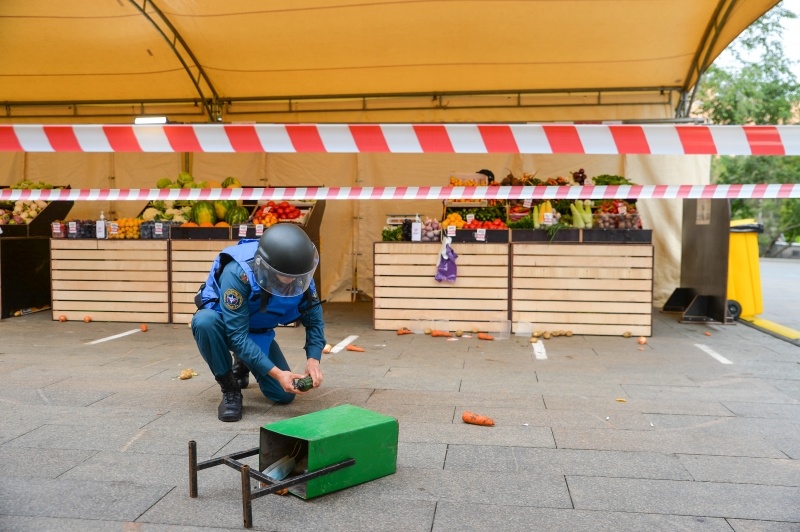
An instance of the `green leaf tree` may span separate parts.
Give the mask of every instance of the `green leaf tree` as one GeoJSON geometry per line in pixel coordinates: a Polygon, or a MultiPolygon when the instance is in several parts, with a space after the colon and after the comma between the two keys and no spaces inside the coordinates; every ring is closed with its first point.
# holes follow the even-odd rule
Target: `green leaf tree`
{"type": "MultiPolygon", "coordinates": [[[[735,65],[729,67],[711,66],[702,77],[694,110],[694,115],[704,117],[715,124],[765,125],[800,124],[800,84],[791,69],[792,63],[785,53],[782,40],[784,18],[796,18],[797,15],[778,4],[742,33],[729,48],[735,65]]],[[[800,156],[720,156],[712,161],[712,182],[724,184],[773,183],[800,183],[800,156]]],[[[777,199],[758,200],[732,200],[732,218],[754,218],[764,225],[766,231],[759,238],[763,256],[773,256],[781,250],[777,245],[782,235],[789,243],[800,239],[800,200],[777,199]]]]}

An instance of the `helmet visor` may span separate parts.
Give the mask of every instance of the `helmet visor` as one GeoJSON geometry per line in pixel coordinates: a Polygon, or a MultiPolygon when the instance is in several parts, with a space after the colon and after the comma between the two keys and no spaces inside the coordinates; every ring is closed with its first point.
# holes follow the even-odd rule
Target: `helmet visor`
{"type": "Polygon", "coordinates": [[[311,271],[297,275],[285,274],[273,268],[263,259],[258,254],[255,258],[253,271],[256,281],[261,288],[273,295],[283,297],[291,297],[299,295],[305,292],[312,282],[313,276],[319,261],[319,255],[315,248],[314,253],[314,265],[311,271]]]}

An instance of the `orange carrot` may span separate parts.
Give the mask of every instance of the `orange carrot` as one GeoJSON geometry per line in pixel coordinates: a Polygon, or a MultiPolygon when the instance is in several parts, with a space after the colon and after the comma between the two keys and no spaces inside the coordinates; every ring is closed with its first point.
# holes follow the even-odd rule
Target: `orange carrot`
{"type": "Polygon", "coordinates": [[[347,351],[360,352],[365,352],[365,349],[355,345],[349,344],[345,347],[347,351]]]}
{"type": "Polygon", "coordinates": [[[397,335],[400,335],[413,334],[411,330],[407,328],[404,327],[397,330],[397,335]]]}
{"type": "Polygon", "coordinates": [[[465,411],[462,415],[462,421],[465,423],[478,425],[485,426],[494,426],[494,421],[490,418],[486,416],[477,414],[469,411],[465,411]]]}
{"type": "Polygon", "coordinates": [[[431,336],[434,337],[453,337],[452,333],[451,333],[447,331],[437,330],[432,330],[431,332],[431,336]]]}
{"type": "Polygon", "coordinates": [[[486,333],[478,333],[477,337],[481,340],[494,340],[494,338],[493,336],[486,333]]]}

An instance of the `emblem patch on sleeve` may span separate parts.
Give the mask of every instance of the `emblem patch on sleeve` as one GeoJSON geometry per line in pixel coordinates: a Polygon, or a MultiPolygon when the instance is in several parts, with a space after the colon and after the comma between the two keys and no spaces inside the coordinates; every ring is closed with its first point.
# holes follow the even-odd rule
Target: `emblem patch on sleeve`
{"type": "Polygon", "coordinates": [[[234,289],[228,289],[224,294],[223,300],[225,307],[231,310],[235,310],[239,309],[242,305],[244,300],[242,295],[238,291],[234,289]]]}

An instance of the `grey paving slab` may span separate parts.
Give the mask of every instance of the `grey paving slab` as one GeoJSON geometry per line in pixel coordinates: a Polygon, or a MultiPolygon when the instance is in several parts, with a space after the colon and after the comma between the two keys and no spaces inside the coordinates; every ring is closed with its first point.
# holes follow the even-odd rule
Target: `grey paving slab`
{"type": "Polygon", "coordinates": [[[506,447],[450,444],[447,449],[446,470],[475,470],[505,472],[510,471],[524,471],[534,473],[553,475],[576,475],[684,480],[691,480],[692,477],[679,459],[675,455],[649,452],[632,452],[506,447]]]}
{"type": "Polygon", "coordinates": [[[0,477],[25,477],[56,478],[92,457],[98,452],[95,451],[87,451],[55,449],[19,448],[0,446],[0,477]]]}
{"type": "MultiPolygon", "coordinates": [[[[134,522],[102,520],[73,519],[60,517],[56,518],[0,515],[0,529],[9,532],[28,532],[34,530],[38,532],[107,532],[113,530],[118,530],[122,532],[173,532],[176,528],[169,525],[154,524],[150,523],[146,524],[134,522]]],[[[180,527],[182,532],[218,532],[234,530],[240,530],[241,527],[222,528],[198,526],[199,527],[180,527]]]]}
{"type": "Polygon", "coordinates": [[[56,479],[10,477],[0,477],[0,498],[3,502],[2,514],[7,515],[78,518],[88,520],[134,521],[173,488],[169,486],[139,485],[128,482],[76,481],[56,479]]]}
{"type": "Polygon", "coordinates": [[[109,482],[130,482],[140,485],[175,486],[186,487],[188,476],[188,462],[186,452],[182,455],[169,455],[146,453],[101,451],[81,462],[58,477],[64,480],[83,480],[90,481],[98,479],[109,482]]]}
{"type": "Polygon", "coordinates": [[[670,374],[662,371],[658,374],[637,372],[632,369],[628,372],[613,371],[609,370],[585,372],[577,371],[552,371],[540,366],[537,370],[538,381],[544,383],[595,383],[599,381],[621,384],[652,384],[676,386],[691,386],[696,384],[690,378],[683,374],[670,374]]]}
{"type": "Polygon", "coordinates": [[[443,469],[445,465],[445,457],[448,451],[448,445],[443,443],[427,443],[405,442],[398,442],[397,467],[400,468],[443,469]]]}
{"type": "Polygon", "coordinates": [[[746,519],[755,520],[800,522],[800,488],[792,487],[726,483],[676,481],[670,480],[651,480],[570,476],[566,478],[576,509],[672,514],[746,519]]]}
{"type": "Polygon", "coordinates": [[[25,404],[40,405],[75,406],[87,406],[98,402],[110,396],[113,392],[83,389],[74,391],[45,388],[22,388],[10,387],[0,387],[0,402],[10,405],[21,405],[25,404]]]}
{"type": "Polygon", "coordinates": [[[420,423],[408,422],[400,425],[399,441],[425,443],[442,443],[487,445],[539,447],[555,447],[550,427],[515,426],[507,427],[498,426],[490,427],[467,425],[460,422],[456,424],[444,425],[429,423],[420,423]]]}
{"type": "Polygon", "coordinates": [[[399,503],[418,500],[457,502],[469,502],[477,504],[494,504],[502,506],[514,506],[518,505],[557,508],[571,508],[572,504],[563,475],[552,475],[523,472],[506,472],[502,475],[498,475],[494,472],[478,471],[460,471],[408,468],[399,469],[395,474],[347,489],[347,498],[367,497],[399,503]],[[536,496],[520,496],[521,493],[530,493],[536,496]]]}
{"type": "Polygon", "coordinates": [[[591,412],[604,416],[619,412],[631,413],[688,415],[711,416],[732,416],[735,415],[718,401],[683,400],[665,400],[622,397],[626,401],[622,402],[613,397],[598,398],[545,395],[543,400],[548,410],[577,410],[591,412]]]}
{"type": "Polygon", "coordinates": [[[557,532],[591,531],[596,532],[640,532],[646,530],[659,530],[679,532],[730,532],[730,528],[724,519],[699,517],[662,515],[649,513],[601,512],[566,509],[536,508],[525,506],[501,507],[490,505],[440,502],[437,506],[432,532],[446,532],[458,530],[467,530],[477,532],[526,532],[534,530],[557,532]]]}
{"type": "Polygon", "coordinates": [[[626,384],[622,386],[630,397],[652,399],[669,400],[673,399],[715,401],[751,401],[797,404],[798,400],[759,379],[731,379],[724,381],[717,381],[699,386],[688,387],[626,384]]]}
{"type": "Polygon", "coordinates": [[[727,521],[731,527],[736,532],[796,532],[800,531],[800,523],[767,521],[758,521],[734,519],[728,519],[727,521]]]}
{"type": "Polygon", "coordinates": [[[0,420],[0,444],[6,443],[40,427],[43,424],[33,420],[22,419],[20,420],[0,420]]]}
{"type": "Polygon", "coordinates": [[[774,459],[693,455],[678,455],[678,458],[694,480],[716,482],[730,482],[744,484],[759,484],[781,486],[800,486],[800,461],[789,459],[774,459]]]}
{"type": "Polygon", "coordinates": [[[800,420],[800,404],[753,403],[747,402],[725,401],[721,404],[738,416],[775,419],[800,420]]]}
{"type": "Polygon", "coordinates": [[[780,450],[757,436],[742,434],[734,439],[728,434],[698,429],[637,431],[581,428],[552,428],[557,448],[632,451],[642,451],[676,453],[761,457],[768,458],[786,458],[780,450]]]}
{"type": "MultiPolygon", "coordinates": [[[[308,501],[303,501],[293,496],[267,496],[254,500],[252,506],[254,530],[285,531],[303,529],[341,531],[395,531],[426,532],[430,530],[433,520],[436,506],[435,502],[421,498],[413,500],[411,504],[387,504],[383,499],[352,496],[351,489],[308,501]]],[[[242,511],[236,478],[229,485],[215,492],[200,490],[198,499],[190,499],[186,493],[175,489],[136,520],[139,524],[156,523],[172,525],[181,529],[188,526],[200,527],[205,526],[221,528],[242,528],[242,511]]]]}
{"type": "Polygon", "coordinates": [[[561,410],[543,410],[531,408],[516,408],[484,407],[478,403],[473,403],[456,406],[454,420],[459,420],[463,411],[476,411],[492,418],[498,426],[510,426],[517,425],[526,426],[571,427],[620,428],[628,429],[647,430],[651,428],[648,415],[635,412],[629,412],[617,410],[604,416],[594,412],[571,411],[561,410]]]}
{"type": "Polygon", "coordinates": [[[451,405],[479,403],[489,407],[506,407],[510,405],[528,408],[544,408],[541,395],[534,393],[499,390],[476,392],[430,391],[398,390],[390,390],[376,389],[367,402],[368,406],[384,403],[397,404],[428,405],[451,405]]]}

